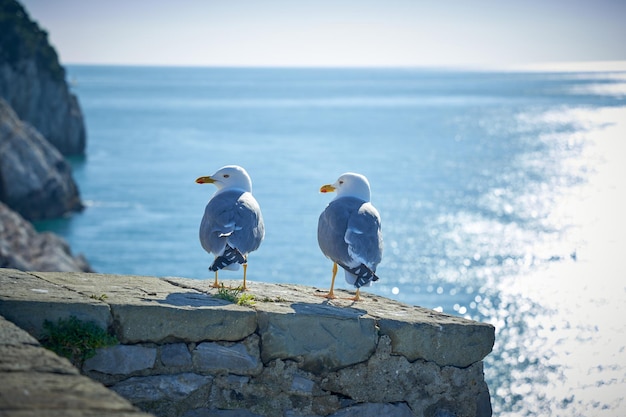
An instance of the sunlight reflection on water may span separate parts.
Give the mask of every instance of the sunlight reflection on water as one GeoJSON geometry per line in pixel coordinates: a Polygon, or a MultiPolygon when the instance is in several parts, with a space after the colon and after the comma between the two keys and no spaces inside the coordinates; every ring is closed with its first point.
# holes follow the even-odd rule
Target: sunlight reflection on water
{"type": "MultiPolygon", "coordinates": [[[[443,216],[436,221],[446,232],[437,235],[447,241],[446,250],[449,257],[459,257],[457,262],[438,261],[436,277],[430,285],[412,288],[422,305],[492,323],[497,331],[494,352],[486,358],[485,372],[491,387],[495,415],[524,416],[547,415],[570,415],[619,416],[626,404],[623,398],[626,386],[626,287],[621,258],[626,247],[625,229],[626,195],[623,182],[626,177],[626,108],[589,111],[562,112],[543,119],[563,123],[585,123],[588,130],[575,134],[571,142],[589,141],[582,151],[576,150],[572,163],[565,158],[561,166],[561,174],[576,179],[582,171],[593,171],[587,182],[578,181],[573,188],[569,180],[559,182],[564,186],[550,187],[549,194],[538,192],[537,196],[522,193],[512,194],[505,189],[497,189],[480,202],[497,216],[487,218],[461,211],[443,216]],[[524,222],[536,222],[535,227],[519,226],[524,222]],[[469,282],[483,282],[481,288],[474,288],[469,282]],[[516,206],[508,211],[507,204],[516,206]]],[[[400,286],[394,294],[402,295],[407,288],[400,286]]],[[[532,193],[542,189],[528,184],[532,193]]],[[[557,135],[556,140],[564,140],[563,135],[557,135]]]]}

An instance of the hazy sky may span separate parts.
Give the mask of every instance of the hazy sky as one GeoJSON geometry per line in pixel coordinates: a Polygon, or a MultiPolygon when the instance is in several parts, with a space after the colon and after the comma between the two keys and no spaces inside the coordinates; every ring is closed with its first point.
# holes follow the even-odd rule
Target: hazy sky
{"type": "Polygon", "coordinates": [[[32,18],[46,30],[63,63],[236,66],[459,66],[498,67],[534,63],[571,61],[626,60],[626,0],[376,0],[317,0],[313,1],[249,0],[182,0],[178,1],[118,0],[96,1],[74,0],[21,0],[32,18]]]}

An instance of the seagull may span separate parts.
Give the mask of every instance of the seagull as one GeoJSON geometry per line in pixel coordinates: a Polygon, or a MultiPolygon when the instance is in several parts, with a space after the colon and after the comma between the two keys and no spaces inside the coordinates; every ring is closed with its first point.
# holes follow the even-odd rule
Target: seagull
{"type": "Polygon", "coordinates": [[[219,287],[218,280],[218,270],[223,269],[238,270],[239,264],[243,264],[243,283],[242,290],[246,289],[247,258],[249,253],[259,248],[265,233],[264,224],[259,204],[252,194],[252,186],[250,177],[244,168],[234,165],[229,165],[221,168],[213,175],[196,178],[196,183],[202,184],[209,183],[214,184],[218,189],[207,204],[200,226],[199,236],[202,247],[208,252],[215,255],[215,260],[208,269],[215,272],[215,279],[213,287],[219,287]]]}
{"type": "Polygon", "coordinates": [[[332,279],[329,293],[322,296],[330,299],[335,298],[333,290],[339,264],[344,270],[346,282],[356,287],[356,295],[352,300],[358,301],[360,297],[360,288],[380,279],[375,273],[377,265],[381,262],[383,248],[382,241],[380,214],[370,202],[370,186],[366,177],[356,173],[343,173],[334,184],[323,185],[320,189],[321,193],[337,192],[336,196],[320,215],[318,225],[318,242],[321,250],[326,257],[333,261],[332,279]]]}

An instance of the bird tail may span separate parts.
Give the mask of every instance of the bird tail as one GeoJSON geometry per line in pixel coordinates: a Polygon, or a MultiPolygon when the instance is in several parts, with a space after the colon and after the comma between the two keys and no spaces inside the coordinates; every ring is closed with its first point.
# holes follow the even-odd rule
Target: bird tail
{"type": "Polygon", "coordinates": [[[356,279],[354,284],[356,288],[359,288],[366,285],[372,281],[377,281],[379,278],[372,269],[361,263],[358,267],[351,268],[341,265],[345,270],[354,275],[356,279]]]}
{"type": "Polygon", "coordinates": [[[243,255],[238,249],[230,247],[229,245],[226,245],[224,252],[221,256],[216,257],[213,263],[209,268],[210,271],[216,271],[224,268],[235,263],[243,264],[246,263],[246,259],[243,255]]]}

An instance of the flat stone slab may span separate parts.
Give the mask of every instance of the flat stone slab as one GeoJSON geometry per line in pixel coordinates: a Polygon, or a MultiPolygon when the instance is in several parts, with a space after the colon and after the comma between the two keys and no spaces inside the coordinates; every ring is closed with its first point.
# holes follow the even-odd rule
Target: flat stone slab
{"type": "Polygon", "coordinates": [[[39,339],[43,334],[43,324],[45,320],[55,322],[61,318],[66,318],[70,315],[76,316],[80,321],[93,321],[106,330],[111,323],[111,313],[108,304],[82,295],[61,285],[44,280],[34,274],[11,269],[0,269],[0,314],[39,339]]]}
{"type": "Polygon", "coordinates": [[[38,277],[53,284],[59,285],[80,293],[85,297],[99,298],[110,307],[114,325],[120,342],[128,344],[144,342],[162,343],[176,341],[192,342],[225,340],[230,341],[238,341],[252,334],[256,328],[256,315],[253,310],[236,305],[190,288],[177,286],[163,279],[141,276],[74,273],[35,273],[38,277]]]}

